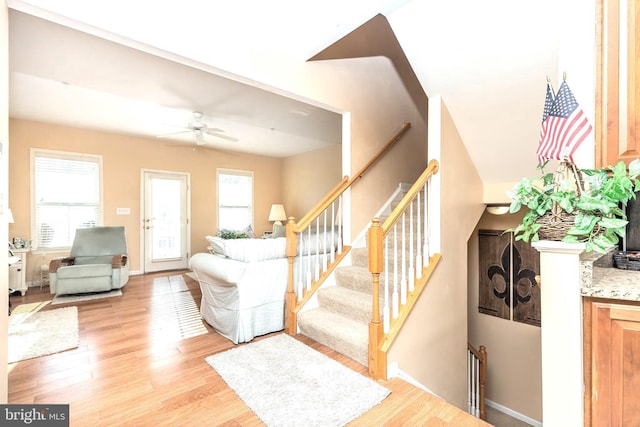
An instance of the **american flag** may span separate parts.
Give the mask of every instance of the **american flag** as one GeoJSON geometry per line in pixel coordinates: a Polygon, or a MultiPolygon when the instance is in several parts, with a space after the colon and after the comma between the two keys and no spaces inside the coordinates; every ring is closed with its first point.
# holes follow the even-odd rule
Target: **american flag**
{"type": "Polygon", "coordinates": [[[577,148],[590,134],[592,128],[583,112],[565,81],[563,81],[548,112],[547,107],[549,100],[550,88],[548,83],[547,92],[547,97],[545,101],[545,108],[537,152],[540,164],[546,159],[555,159],[560,160],[567,159],[573,163],[573,155],[577,148]]]}
{"type": "MultiPolygon", "coordinates": [[[[552,88],[551,84],[548,80],[547,84],[545,100],[540,133],[539,139],[539,143],[542,141],[545,131],[547,123],[546,120],[550,113],[553,105],[555,95],[552,88]]],[[[540,166],[545,163],[545,159],[540,153],[540,145],[538,151],[538,158],[540,166]]]]}

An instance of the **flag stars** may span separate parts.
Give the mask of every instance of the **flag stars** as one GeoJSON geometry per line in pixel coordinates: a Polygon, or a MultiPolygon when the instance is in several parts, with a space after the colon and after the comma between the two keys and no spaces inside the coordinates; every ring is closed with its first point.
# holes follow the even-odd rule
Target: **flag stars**
{"type": "Polygon", "coordinates": [[[550,83],[547,84],[547,89],[544,108],[543,118],[537,152],[539,164],[543,164],[546,159],[568,160],[573,162],[572,156],[577,148],[588,136],[592,130],[591,126],[565,81],[564,80],[554,98],[550,83]]]}

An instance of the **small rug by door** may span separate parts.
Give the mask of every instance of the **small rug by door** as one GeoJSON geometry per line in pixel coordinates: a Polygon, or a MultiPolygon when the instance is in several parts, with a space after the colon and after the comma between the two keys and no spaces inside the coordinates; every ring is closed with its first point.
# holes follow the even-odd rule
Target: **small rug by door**
{"type": "Polygon", "coordinates": [[[113,297],[122,296],[122,291],[119,289],[106,292],[94,293],[78,294],[60,295],[56,295],[53,299],[51,303],[52,305],[81,302],[93,300],[113,297]]]}
{"type": "Polygon", "coordinates": [[[45,355],[51,354],[78,347],[79,342],[78,323],[78,308],[73,306],[47,311],[16,312],[9,316],[8,337],[8,364],[45,355]]]}
{"type": "Polygon", "coordinates": [[[286,334],[280,334],[210,356],[205,359],[258,417],[268,426],[343,426],[379,404],[391,392],[387,388],[328,357],[286,334]]]}

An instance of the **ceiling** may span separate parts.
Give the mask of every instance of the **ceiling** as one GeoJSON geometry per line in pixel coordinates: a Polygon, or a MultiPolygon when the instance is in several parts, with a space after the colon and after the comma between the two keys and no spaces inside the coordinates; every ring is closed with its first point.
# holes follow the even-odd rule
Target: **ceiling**
{"type": "Polygon", "coordinates": [[[54,123],[144,137],[161,137],[164,144],[197,145],[194,133],[188,129],[190,123],[195,121],[194,112],[202,113],[201,121],[211,128],[223,130],[222,137],[204,134],[205,147],[280,157],[284,157],[341,143],[341,113],[302,100],[269,91],[201,69],[192,67],[138,50],[21,12],[11,10],[9,40],[10,70],[10,117],[54,123]]]}
{"type": "MultiPolygon", "coordinates": [[[[293,0],[259,0],[158,2],[149,0],[10,0],[10,116],[69,124],[149,137],[171,132],[191,121],[193,110],[202,111],[207,123],[240,140],[235,143],[212,137],[206,139],[209,146],[274,156],[286,156],[341,142],[341,111],[214,68],[208,64],[225,64],[228,70],[251,70],[282,58],[303,62],[380,13],[386,17],[427,96],[440,95],[451,114],[481,179],[486,183],[516,181],[520,176],[535,173],[535,155],[547,75],[557,82],[561,39],[570,33],[570,59],[594,49],[576,27],[587,13],[587,25],[593,24],[594,0],[514,0],[325,0],[316,2],[293,0]],[[549,21],[551,14],[569,19],[549,21]]],[[[594,67],[587,59],[579,71],[569,68],[569,76],[585,75],[587,82],[594,67]]],[[[579,103],[591,94],[574,90],[579,103]]],[[[182,137],[183,144],[194,143],[189,132],[182,137]]]]}

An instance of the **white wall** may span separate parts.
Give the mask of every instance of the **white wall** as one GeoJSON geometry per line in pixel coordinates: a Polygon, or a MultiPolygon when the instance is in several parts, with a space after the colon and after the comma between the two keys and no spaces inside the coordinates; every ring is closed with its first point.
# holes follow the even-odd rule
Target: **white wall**
{"type": "MultiPolygon", "coordinates": [[[[8,226],[5,211],[8,199],[8,151],[9,147],[8,134],[8,84],[8,70],[7,66],[0,66],[0,87],[2,87],[0,101],[0,144],[2,144],[2,151],[0,155],[0,241],[8,241],[8,226]]],[[[0,4],[0,64],[8,64],[8,11],[6,1],[4,0],[0,4]]],[[[0,252],[0,304],[3,309],[8,305],[8,264],[7,259],[8,253],[0,252]]],[[[0,383],[0,403],[6,403],[8,390],[7,385],[7,352],[3,350],[0,354],[0,378],[4,379],[0,383]]],[[[7,349],[7,337],[6,333],[8,320],[6,312],[0,315],[0,348],[7,349]]]]}

